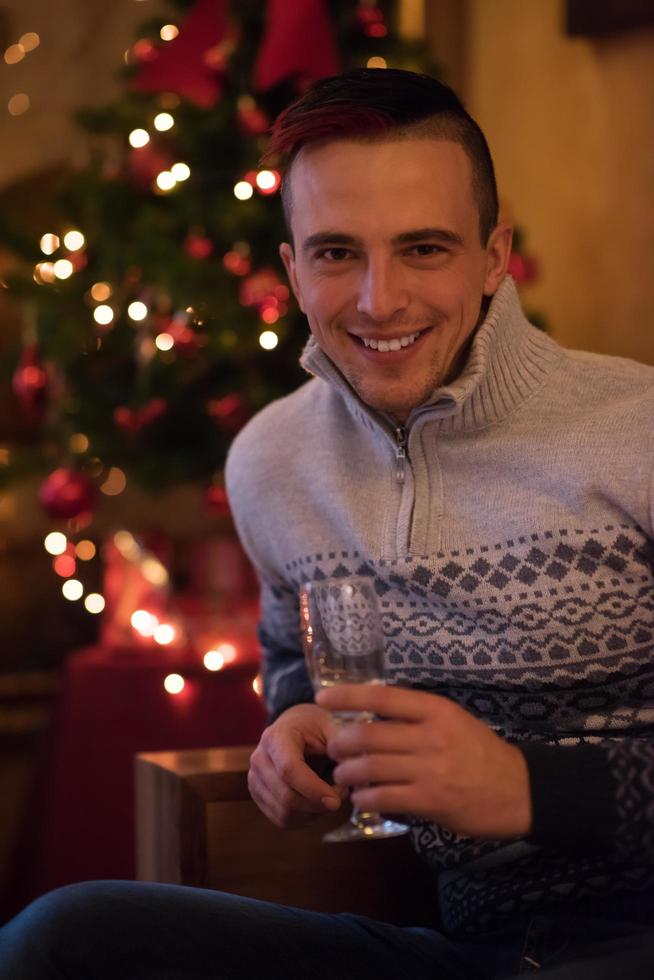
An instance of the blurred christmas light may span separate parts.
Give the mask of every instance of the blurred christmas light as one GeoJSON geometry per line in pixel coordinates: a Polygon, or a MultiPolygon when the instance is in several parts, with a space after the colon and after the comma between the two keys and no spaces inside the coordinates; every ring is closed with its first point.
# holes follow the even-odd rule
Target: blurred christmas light
{"type": "Polygon", "coordinates": [[[277,334],[273,331],[267,330],[268,331],[263,331],[259,337],[259,343],[262,348],[266,350],[272,350],[277,346],[279,338],[277,334]]]}
{"type": "Polygon", "coordinates": [[[75,547],[75,552],[78,558],[83,561],[88,561],[94,558],[97,550],[95,545],[92,541],[85,539],[78,542],[75,547]]]}
{"type": "Polygon", "coordinates": [[[174,118],[169,112],[161,112],[156,115],[153,122],[156,129],[161,132],[170,130],[174,125],[174,118]]]}
{"type": "Polygon", "coordinates": [[[261,697],[263,693],[263,684],[262,680],[261,675],[257,675],[252,683],[252,688],[257,696],[261,697]]]}
{"type": "Polygon", "coordinates": [[[114,318],[114,311],[110,305],[102,304],[95,308],[93,315],[94,320],[100,325],[106,326],[112,322],[114,318]]]}
{"type": "Polygon", "coordinates": [[[33,277],[38,284],[50,283],[54,282],[56,278],[54,268],[54,264],[51,262],[44,262],[36,264],[33,277]]]}
{"type": "Polygon", "coordinates": [[[38,47],[40,43],[40,36],[35,32],[26,32],[19,40],[19,45],[22,46],[27,54],[38,47]]]}
{"type": "Polygon", "coordinates": [[[177,26],[172,24],[163,25],[160,31],[160,36],[162,40],[166,41],[170,41],[179,35],[179,30],[177,26]]]}
{"type": "Polygon", "coordinates": [[[127,312],[129,317],[133,320],[138,322],[144,320],[148,314],[148,308],[142,301],[135,301],[129,304],[127,312]]]}
{"type": "Polygon", "coordinates": [[[79,230],[71,230],[64,235],[64,246],[71,252],[77,251],[83,247],[85,243],[85,237],[79,230]]]}
{"type": "Polygon", "coordinates": [[[68,279],[73,274],[74,268],[72,262],[67,259],[59,259],[53,264],[53,269],[55,277],[62,280],[68,279]]]}
{"type": "Polygon", "coordinates": [[[226,642],[220,644],[216,647],[216,651],[221,655],[225,663],[231,663],[236,659],[237,653],[236,647],[230,643],[226,642]]]}
{"type": "Polygon", "coordinates": [[[160,645],[168,645],[173,642],[176,636],[176,630],[170,623],[161,623],[154,628],[153,639],[160,645]]]}
{"type": "Polygon", "coordinates": [[[51,255],[60,247],[60,240],[57,235],[50,233],[44,234],[40,240],[40,247],[42,252],[46,255],[51,255]]]}
{"type": "Polygon", "coordinates": [[[203,657],[203,663],[206,669],[210,671],[219,671],[223,667],[225,662],[223,656],[216,650],[208,650],[203,657]]]}
{"type": "Polygon", "coordinates": [[[147,145],[150,140],[150,136],[146,130],[142,128],[137,128],[130,132],[128,139],[130,144],[134,148],[141,148],[147,145]]]}
{"type": "Polygon", "coordinates": [[[165,690],[169,693],[175,695],[180,693],[184,689],[185,683],[184,678],[178,674],[174,673],[166,676],[163,683],[165,690]]]}
{"type": "Polygon", "coordinates": [[[156,184],[159,189],[163,191],[171,191],[176,185],[177,181],[171,171],[161,171],[156,178],[156,184]]]}
{"type": "Polygon", "coordinates": [[[260,191],[265,194],[271,194],[276,192],[281,182],[281,176],[277,171],[267,170],[262,170],[255,176],[256,184],[260,191]]]}
{"type": "Polygon", "coordinates": [[[102,595],[98,593],[91,593],[86,596],[84,603],[86,610],[93,614],[99,614],[105,609],[105,601],[102,595]]]}
{"type": "Polygon", "coordinates": [[[374,56],[369,58],[365,67],[370,68],[383,69],[387,68],[387,64],[386,60],[382,57],[378,56],[374,56]]]}
{"type": "Polygon", "coordinates": [[[280,316],[278,309],[271,305],[264,308],[261,313],[261,318],[264,322],[268,324],[272,324],[278,321],[280,316]]]}
{"type": "Polygon", "coordinates": [[[29,110],[31,103],[28,95],[24,93],[17,93],[9,99],[7,107],[9,112],[12,116],[18,116],[23,114],[29,110]]]}
{"type": "Polygon", "coordinates": [[[139,609],[134,612],[131,617],[130,622],[133,628],[143,637],[152,637],[156,628],[159,624],[158,618],[154,615],[145,610],[139,609]]]}
{"type": "Polygon", "coordinates": [[[136,561],[140,556],[141,550],[136,540],[130,532],[125,530],[122,530],[115,533],[113,540],[115,546],[123,556],[129,560],[136,561]]]}
{"type": "Polygon", "coordinates": [[[174,345],[174,337],[170,334],[165,332],[158,335],[155,339],[155,346],[161,351],[167,351],[172,349],[174,345]]]}
{"type": "Polygon", "coordinates": [[[233,193],[237,199],[243,201],[250,199],[253,195],[254,192],[251,184],[246,181],[240,181],[234,186],[233,193]]]}
{"type": "Polygon", "coordinates": [[[62,586],[62,592],[65,598],[71,601],[75,601],[81,598],[84,592],[82,583],[78,580],[70,577],[62,586]]]}
{"type": "Polygon", "coordinates": [[[24,57],[26,52],[24,46],[19,43],[17,44],[12,44],[5,50],[4,57],[5,62],[9,65],[15,64],[21,61],[24,57]]]}
{"type": "Polygon", "coordinates": [[[100,491],[104,494],[110,496],[117,496],[125,490],[127,483],[127,479],[125,473],[117,467],[110,467],[106,478],[100,486],[100,491]]]}
{"type": "Polygon", "coordinates": [[[90,292],[93,299],[97,302],[103,302],[110,298],[112,291],[110,285],[105,282],[98,282],[93,285],[90,292]]]}
{"type": "Polygon", "coordinates": [[[157,586],[162,586],[167,584],[169,580],[169,576],[166,568],[157,558],[149,557],[144,560],[141,564],[140,569],[143,576],[150,584],[157,586]]]}
{"type": "Polygon", "coordinates": [[[173,165],[170,172],[176,181],[184,181],[190,177],[191,171],[187,164],[182,162],[178,162],[173,165]]]}
{"type": "Polygon", "coordinates": [[[61,532],[56,531],[48,533],[44,540],[44,546],[46,551],[50,554],[54,556],[62,554],[66,551],[67,543],[67,537],[61,532]]]}
{"type": "Polygon", "coordinates": [[[75,558],[71,555],[67,553],[60,555],[53,560],[53,568],[56,574],[64,578],[69,578],[75,574],[76,566],[75,558]]]}
{"type": "Polygon", "coordinates": [[[89,439],[84,433],[75,433],[70,437],[68,445],[71,452],[79,454],[84,453],[89,449],[89,439]]]}

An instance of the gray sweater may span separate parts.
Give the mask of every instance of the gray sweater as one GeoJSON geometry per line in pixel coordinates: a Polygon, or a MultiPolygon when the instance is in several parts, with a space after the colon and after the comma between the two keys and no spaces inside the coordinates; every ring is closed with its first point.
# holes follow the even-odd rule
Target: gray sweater
{"type": "Polygon", "coordinates": [[[566,899],[623,894],[654,886],[654,369],[635,362],[564,349],[525,321],[512,280],[507,279],[496,293],[460,376],[411,414],[404,432],[361,402],[328,357],[310,339],[301,362],[315,378],[258,414],[235,439],[227,464],[227,487],[238,531],[261,579],[261,638],[266,699],[273,718],[291,704],[313,699],[298,640],[298,586],[305,580],[363,574],[373,577],[383,613],[387,675],[395,682],[448,695],[524,751],[529,766],[535,826],[529,839],[503,842],[465,838],[423,821],[414,821],[415,846],[436,872],[443,925],[453,935],[478,935],[518,916],[566,899]]]}

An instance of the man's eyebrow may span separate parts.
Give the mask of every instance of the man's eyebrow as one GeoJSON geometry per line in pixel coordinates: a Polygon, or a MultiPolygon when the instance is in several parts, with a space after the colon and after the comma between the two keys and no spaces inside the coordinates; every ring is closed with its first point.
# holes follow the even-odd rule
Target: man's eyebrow
{"type": "MultiPolygon", "coordinates": [[[[392,245],[405,245],[434,240],[454,246],[463,246],[464,242],[459,234],[449,229],[434,227],[429,227],[400,233],[392,239],[392,245]]],[[[333,231],[326,231],[313,234],[307,237],[302,244],[302,251],[306,253],[315,248],[329,246],[361,246],[362,240],[354,236],[345,233],[333,231]]]]}

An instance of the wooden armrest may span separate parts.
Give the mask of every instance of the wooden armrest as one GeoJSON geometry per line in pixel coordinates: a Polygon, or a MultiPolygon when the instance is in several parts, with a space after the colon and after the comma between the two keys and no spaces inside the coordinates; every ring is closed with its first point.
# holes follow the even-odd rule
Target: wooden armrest
{"type": "Polygon", "coordinates": [[[136,757],[137,877],[141,879],[211,888],[273,902],[329,912],[350,911],[402,924],[436,924],[436,900],[433,880],[413,852],[408,836],[343,844],[324,844],[321,838],[326,829],[339,825],[347,818],[347,808],[319,819],[308,828],[283,832],[270,823],[250,799],[246,781],[251,747],[143,753],[136,757]]]}

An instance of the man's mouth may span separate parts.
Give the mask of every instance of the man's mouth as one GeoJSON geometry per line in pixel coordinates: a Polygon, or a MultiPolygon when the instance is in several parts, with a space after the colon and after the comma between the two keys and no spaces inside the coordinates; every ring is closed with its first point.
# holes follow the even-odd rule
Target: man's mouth
{"type": "Polygon", "coordinates": [[[357,335],[353,335],[358,342],[362,344],[367,348],[384,353],[394,351],[399,351],[410,346],[416,342],[427,330],[424,329],[407,334],[394,337],[362,337],[357,335]]]}

